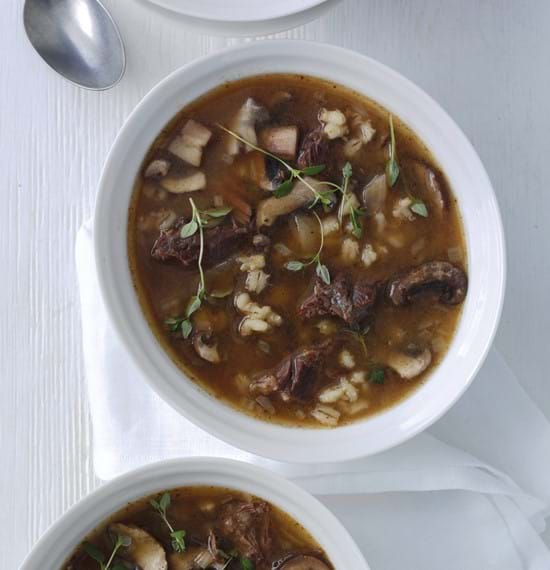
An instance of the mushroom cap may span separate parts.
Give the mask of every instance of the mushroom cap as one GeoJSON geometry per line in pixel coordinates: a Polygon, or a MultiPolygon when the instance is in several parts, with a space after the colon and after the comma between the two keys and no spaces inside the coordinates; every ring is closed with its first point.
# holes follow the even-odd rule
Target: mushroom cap
{"type": "Polygon", "coordinates": [[[197,331],[193,336],[192,341],[195,350],[200,357],[208,362],[216,364],[221,361],[221,357],[218,348],[217,342],[210,332],[197,331]]]}
{"type": "Polygon", "coordinates": [[[330,567],[321,559],[315,556],[304,554],[298,554],[284,560],[281,565],[277,567],[277,570],[330,570],[330,567]]]}
{"type": "Polygon", "coordinates": [[[397,306],[407,305],[417,296],[423,293],[437,293],[439,297],[439,302],[449,305],[459,304],[465,299],[468,285],[468,280],[465,272],[460,268],[448,262],[442,261],[430,261],[401,273],[389,281],[387,289],[387,297],[397,306]]]}
{"type": "Polygon", "coordinates": [[[182,553],[171,553],[168,557],[169,566],[170,570],[193,570],[199,567],[197,563],[199,562],[204,563],[211,563],[213,559],[207,549],[203,547],[189,547],[182,553]]]}
{"type": "Polygon", "coordinates": [[[404,352],[398,352],[390,354],[387,361],[388,366],[397,372],[403,379],[411,379],[419,375],[427,369],[433,359],[429,349],[426,349],[416,354],[411,354],[404,352]]]}
{"type": "Polygon", "coordinates": [[[450,198],[444,184],[441,181],[442,175],[436,172],[432,167],[420,160],[407,158],[402,161],[402,165],[407,171],[409,182],[413,184],[415,196],[419,197],[429,205],[429,211],[442,217],[449,209],[450,198]]]}
{"type": "Polygon", "coordinates": [[[295,183],[290,193],[285,196],[279,198],[275,197],[270,197],[260,202],[258,205],[256,213],[256,224],[258,228],[273,225],[278,217],[288,214],[311,203],[315,198],[314,194],[309,186],[316,189],[321,187],[321,182],[312,178],[306,177],[307,185],[301,180],[295,183]]]}

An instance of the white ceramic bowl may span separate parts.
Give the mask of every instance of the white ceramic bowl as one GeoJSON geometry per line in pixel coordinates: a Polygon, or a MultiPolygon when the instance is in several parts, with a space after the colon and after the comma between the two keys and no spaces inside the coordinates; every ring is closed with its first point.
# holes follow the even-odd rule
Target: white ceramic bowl
{"type": "Polygon", "coordinates": [[[150,2],[168,10],[198,19],[222,22],[258,22],[291,16],[320,5],[327,0],[278,0],[274,1],[256,0],[203,0],[199,2],[195,0],[147,0],[150,2]]]}
{"type": "MultiPolygon", "coordinates": [[[[204,5],[193,0],[190,11],[188,2],[183,3],[179,0],[136,0],[156,13],[158,17],[172,19],[177,18],[185,25],[195,32],[211,35],[231,37],[261,36],[275,33],[301,26],[322,16],[343,0],[328,0],[304,3],[300,1],[294,4],[286,2],[280,4],[276,2],[265,2],[253,0],[253,10],[240,16],[238,12],[234,14],[227,10],[220,15],[219,10],[213,11],[208,9],[208,4],[204,5]],[[204,18],[191,15],[190,14],[204,14],[204,18]],[[278,13],[287,15],[273,16],[278,13]],[[247,20],[238,20],[243,16],[247,20]],[[295,10],[289,13],[289,9],[295,10]]],[[[226,7],[227,0],[216,0],[226,7]]]]}
{"type": "Polygon", "coordinates": [[[357,546],[342,525],[326,507],[298,486],[264,469],[244,463],[230,460],[193,458],[161,462],[133,471],[114,480],[92,493],[64,514],[42,537],[21,566],[21,570],[58,570],[82,539],[108,517],[123,507],[129,502],[160,491],[181,486],[200,485],[220,486],[251,493],[266,500],[286,512],[306,528],[322,547],[336,569],[353,568],[357,570],[370,570],[357,546]]]}
{"type": "Polygon", "coordinates": [[[116,139],[104,167],[95,214],[95,249],[100,288],[111,319],[122,341],[152,387],[172,406],[197,425],[223,440],[253,453],[277,459],[298,462],[339,461],[372,454],[394,446],[422,431],[445,413],[467,388],[484,360],[495,333],[501,311],[505,282],[505,253],[503,232],[497,203],[488,177],[475,151],[462,132],[437,103],[412,83],[392,70],[364,56],[331,45],[296,41],[265,41],[220,52],[183,67],[158,84],[143,100],[129,118],[116,139]],[[407,123],[427,145],[448,177],[463,216],[468,251],[469,291],[457,331],[445,358],[422,386],[400,403],[373,417],[331,430],[290,428],[256,420],[225,405],[185,378],[156,340],[145,320],[133,287],[127,260],[127,213],[134,180],[146,151],[165,124],[186,104],[225,81],[268,72],[289,72],[314,75],[348,86],[379,102],[407,123]]]}

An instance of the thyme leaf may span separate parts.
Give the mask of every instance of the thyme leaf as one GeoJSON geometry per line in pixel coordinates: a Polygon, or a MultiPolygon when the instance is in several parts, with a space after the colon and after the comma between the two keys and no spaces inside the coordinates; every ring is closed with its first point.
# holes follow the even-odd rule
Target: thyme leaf
{"type": "Polygon", "coordinates": [[[183,239],[190,237],[196,233],[198,229],[198,225],[195,219],[193,219],[187,223],[181,228],[180,233],[180,237],[183,239]]]}
{"type": "Polygon", "coordinates": [[[281,198],[287,195],[292,191],[294,179],[291,177],[282,182],[274,191],[274,196],[277,198],[281,198]]]}
{"type": "Polygon", "coordinates": [[[222,218],[229,214],[232,210],[232,208],[230,207],[220,207],[218,208],[214,208],[208,209],[202,212],[203,214],[212,218],[222,218]]]}
{"type": "Polygon", "coordinates": [[[390,188],[394,186],[396,183],[400,173],[400,169],[397,158],[395,134],[392,113],[389,116],[390,135],[389,158],[386,164],[386,171],[385,169],[387,183],[390,188]]]}
{"type": "Polygon", "coordinates": [[[254,570],[254,565],[253,561],[246,557],[241,557],[240,560],[240,566],[241,570],[254,570]]]}
{"type": "Polygon", "coordinates": [[[286,263],[284,267],[288,270],[291,271],[299,271],[303,269],[304,267],[304,263],[300,261],[297,261],[293,260],[295,261],[290,261],[286,263]]]}
{"type": "Polygon", "coordinates": [[[316,268],[316,273],[322,280],[325,284],[330,285],[331,281],[331,278],[330,273],[326,265],[323,264],[318,261],[316,268]]]}
{"type": "Polygon", "coordinates": [[[325,165],[318,165],[316,166],[310,166],[305,168],[300,171],[302,175],[310,176],[314,176],[321,173],[321,172],[325,170],[325,165]]]}
{"type": "Polygon", "coordinates": [[[385,371],[383,367],[379,366],[374,366],[370,369],[369,376],[369,382],[376,384],[383,384],[385,380],[385,371]]]}
{"type": "Polygon", "coordinates": [[[428,210],[424,202],[418,198],[414,198],[412,203],[410,207],[410,210],[414,213],[422,217],[428,217],[428,210]]]}

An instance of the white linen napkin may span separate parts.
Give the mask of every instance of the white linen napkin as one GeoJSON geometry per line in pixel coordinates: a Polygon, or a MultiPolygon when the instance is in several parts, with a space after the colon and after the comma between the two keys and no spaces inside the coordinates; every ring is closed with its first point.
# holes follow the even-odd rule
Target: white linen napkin
{"type": "Polygon", "coordinates": [[[223,443],[188,422],[158,397],[140,376],[111,327],[100,297],[93,259],[92,222],[86,222],[79,232],[75,249],[81,299],[84,357],[94,436],[94,468],[99,478],[108,479],[144,464],[173,457],[214,456],[233,458],[260,464],[283,474],[318,496],[337,514],[357,540],[373,570],[411,569],[482,570],[549,570],[550,552],[537,533],[544,531],[544,518],[550,514],[550,424],[525,393],[499,354],[493,349],[477,379],[455,407],[425,433],[396,448],[372,457],[337,464],[301,465],[281,463],[263,459],[223,443]]]}

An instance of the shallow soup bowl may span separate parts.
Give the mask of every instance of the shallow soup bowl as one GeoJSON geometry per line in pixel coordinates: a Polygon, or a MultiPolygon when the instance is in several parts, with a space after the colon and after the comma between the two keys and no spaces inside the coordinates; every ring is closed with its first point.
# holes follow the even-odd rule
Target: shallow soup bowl
{"type": "Polygon", "coordinates": [[[505,282],[505,247],[499,210],[489,179],[474,149],[456,124],[430,97],[409,81],[387,67],[356,53],[325,44],[294,41],[258,42],[212,55],[179,69],[156,86],[141,102],[124,125],[111,150],[102,175],[95,216],[94,236],[97,268],[102,295],[111,320],[123,343],[150,385],[164,400],[192,422],[220,439],[250,452],[280,460],[299,462],[339,461],[369,455],[399,444],[425,429],[446,412],[468,387],[482,364],[493,339],[501,312],[505,282]],[[379,103],[406,123],[427,146],[445,174],[457,200],[463,223],[468,256],[469,290],[455,335],[443,360],[420,387],[401,402],[378,414],[351,424],[331,429],[292,428],[261,421],[245,415],[217,400],[183,374],[156,339],[145,318],[132,282],[127,253],[128,210],[135,180],[146,152],[164,126],[187,104],[226,81],[267,73],[291,73],[315,76],[346,86],[379,103]]]}
{"type": "Polygon", "coordinates": [[[195,458],[160,462],[121,476],[92,493],[64,514],[42,537],[22,565],[20,570],[59,570],[81,541],[108,518],[131,502],[162,491],[187,486],[208,486],[221,487],[252,494],[276,506],[302,525],[323,549],[335,569],[352,568],[359,570],[369,570],[369,567],[355,543],[339,521],[318,501],[296,485],[264,469],[232,460],[195,458]]]}

